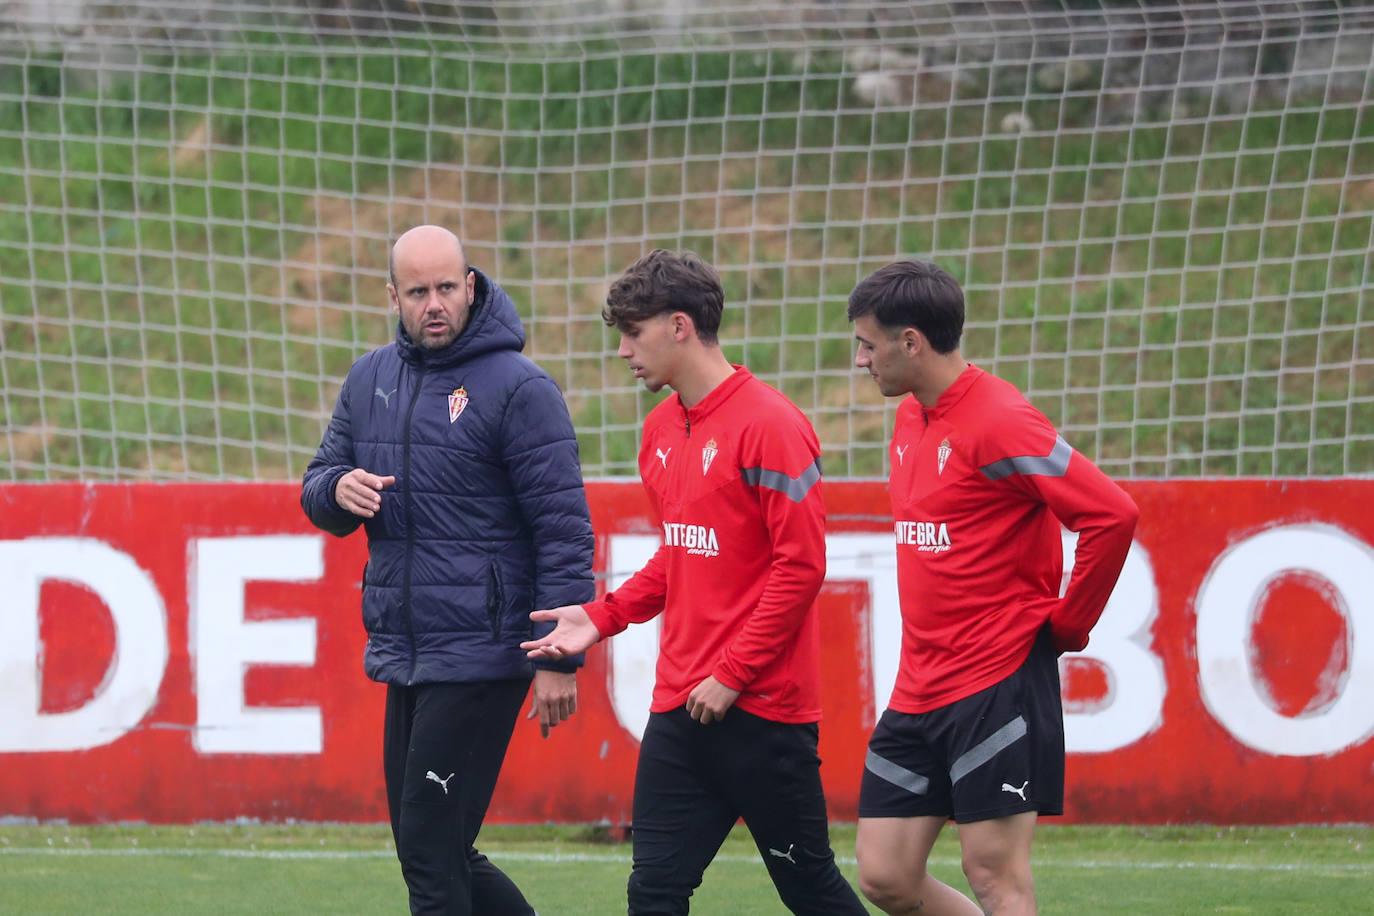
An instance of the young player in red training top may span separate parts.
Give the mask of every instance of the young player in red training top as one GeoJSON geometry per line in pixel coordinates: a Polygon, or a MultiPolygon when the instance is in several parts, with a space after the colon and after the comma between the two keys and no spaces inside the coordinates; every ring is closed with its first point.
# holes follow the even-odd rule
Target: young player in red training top
{"type": "Polygon", "coordinates": [[[933,264],[912,260],[889,264],[858,284],[847,308],[858,342],[856,365],[869,371],[885,396],[903,396],[890,445],[890,480],[903,630],[900,668],[892,697],[871,738],[862,782],[857,847],[862,891],[888,914],[1030,914],[1036,911],[1029,853],[1038,814],[1061,814],[1063,809],[1064,743],[1057,656],[1084,648],[1090,630],[1103,611],[1130,547],[1138,512],[1131,499],[1087,459],[1075,451],[1013,386],[964,361],[958,348],[964,321],[964,294],[954,279],[933,264]],[[936,836],[950,817],[958,824],[964,872],[982,908],[929,875],[925,867],[936,836]],[[1062,599],[1061,524],[1079,533],[1072,578],[1062,599]]]}
{"type": "Polygon", "coordinates": [[[663,614],[655,690],[639,756],[633,804],[633,866],[628,885],[629,914],[687,914],[692,892],[738,818],[744,818],[783,903],[794,913],[833,916],[867,912],[834,863],[817,756],[819,705],[818,624],[813,605],[826,573],[818,439],[806,417],[782,394],[726,360],[716,340],[725,298],[716,272],[693,255],[656,250],[637,261],[610,288],[603,318],[622,332],[618,353],[652,392],[669,385],[675,392],[646,417],[639,460],[640,475],[663,532],[663,545],[637,574],[601,601],[533,613],[532,618],[558,624],[547,637],[524,644],[532,658],[554,659],[584,651],[599,640],[663,614]]]}

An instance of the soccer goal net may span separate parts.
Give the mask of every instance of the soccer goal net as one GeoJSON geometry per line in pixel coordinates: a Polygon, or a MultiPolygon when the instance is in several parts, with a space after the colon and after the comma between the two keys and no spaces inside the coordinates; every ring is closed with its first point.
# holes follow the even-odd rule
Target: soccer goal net
{"type": "Polygon", "coordinates": [[[633,474],[639,424],[655,399],[634,386],[599,315],[609,281],[651,247],[691,248],[720,268],[727,298],[725,350],[793,398],[818,427],[830,476],[880,475],[894,408],[855,370],[844,302],[857,279],[898,256],[934,259],[967,288],[966,356],[1020,386],[1075,446],[1117,477],[1342,475],[1374,473],[1374,20],[1366,5],[1319,2],[939,2],[312,0],[142,0],[132,3],[2,0],[0,31],[0,480],[296,478],[313,452],[350,362],[394,335],[384,287],[388,244],[417,222],[444,223],[464,237],[471,261],[511,292],[526,326],[529,353],[561,382],[573,413],[588,475],[633,474]]]}

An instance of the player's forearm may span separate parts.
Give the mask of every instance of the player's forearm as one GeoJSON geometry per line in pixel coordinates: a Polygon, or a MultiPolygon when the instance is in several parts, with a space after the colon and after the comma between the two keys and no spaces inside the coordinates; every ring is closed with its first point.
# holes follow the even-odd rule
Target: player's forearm
{"type": "Polygon", "coordinates": [[[781,564],[775,563],[762,595],[737,635],[726,648],[712,673],[718,681],[741,692],[782,655],[789,651],[794,644],[814,604],[824,579],[824,566],[787,561],[781,564]]]}
{"type": "Polygon", "coordinates": [[[818,481],[798,500],[789,494],[770,489],[760,490],[760,503],[767,528],[771,534],[771,558],[766,581],[754,608],[722,655],[714,673],[717,679],[735,689],[743,689],[782,654],[790,649],[807,617],[823,584],[826,570],[825,516],[820,487],[818,481]]]}
{"type": "Polygon", "coordinates": [[[1108,496],[1103,505],[1104,510],[1094,523],[1081,527],[1075,554],[1073,574],[1063,599],[1050,619],[1051,631],[1059,651],[1079,651],[1087,645],[1090,631],[1105,610],[1129,551],[1138,517],[1138,510],[1129,496],[1112,485],[1116,493],[1108,496]]]}
{"type": "Polygon", "coordinates": [[[662,613],[665,607],[666,589],[656,573],[647,566],[617,589],[600,600],[583,603],[582,607],[594,624],[603,639],[618,634],[632,624],[647,622],[662,613]]]}

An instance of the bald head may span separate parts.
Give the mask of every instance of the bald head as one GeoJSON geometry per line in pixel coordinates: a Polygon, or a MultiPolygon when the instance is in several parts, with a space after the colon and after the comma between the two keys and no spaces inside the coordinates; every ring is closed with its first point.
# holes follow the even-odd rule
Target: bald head
{"type": "Polygon", "coordinates": [[[425,225],[413,228],[402,234],[390,252],[388,292],[406,331],[416,344],[426,349],[437,349],[451,343],[465,328],[475,296],[475,274],[470,272],[460,240],[453,232],[439,226],[425,225]]]}
{"type": "Polygon", "coordinates": [[[404,258],[414,249],[422,253],[441,253],[446,251],[455,253],[463,273],[467,274],[467,263],[462,244],[457,235],[444,227],[433,225],[421,225],[408,230],[399,237],[390,250],[388,266],[388,279],[392,286],[396,285],[397,258],[404,258]]]}

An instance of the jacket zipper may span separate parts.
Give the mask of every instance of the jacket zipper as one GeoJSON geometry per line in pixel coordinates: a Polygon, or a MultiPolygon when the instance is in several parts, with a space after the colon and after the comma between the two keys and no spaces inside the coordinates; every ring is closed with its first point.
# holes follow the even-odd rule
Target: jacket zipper
{"type": "Polygon", "coordinates": [[[402,607],[409,644],[409,670],[406,682],[407,686],[413,684],[417,662],[416,647],[411,600],[412,562],[415,538],[414,513],[410,470],[411,448],[411,427],[413,414],[422,386],[425,370],[422,363],[417,372],[415,386],[409,403],[404,425],[403,454],[403,478],[405,487],[406,527],[406,541],[402,601],[402,607]]]}

